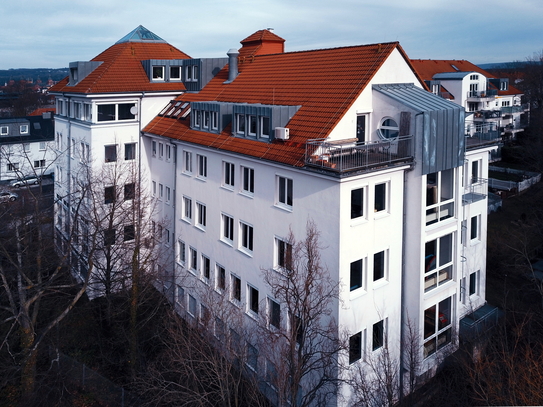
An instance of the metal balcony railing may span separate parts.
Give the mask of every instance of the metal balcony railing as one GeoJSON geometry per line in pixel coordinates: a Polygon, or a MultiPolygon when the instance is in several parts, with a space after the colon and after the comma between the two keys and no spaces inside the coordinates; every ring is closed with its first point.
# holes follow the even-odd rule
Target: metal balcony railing
{"type": "Polygon", "coordinates": [[[473,203],[481,200],[486,198],[488,194],[488,179],[480,178],[471,178],[469,185],[464,187],[464,192],[462,197],[462,201],[464,205],[473,203]]]}
{"type": "Polygon", "coordinates": [[[412,136],[405,136],[393,139],[358,143],[356,138],[330,141],[322,139],[309,140],[306,144],[306,165],[340,173],[344,172],[359,170],[373,170],[387,166],[413,162],[412,143],[412,136]]]}
{"type": "Polygon", "coordinates": [[[480,110],[482,111],[478,111],[474,112],[474,119],[498,119],[502,117],[502,111],[500,110],[480,110]]]}
{"type": "Polygon", "coordinates": [[[481,91],[469,91],[467,95],[468,98],[494,98],[498,94],[497,90],[493,89],[487,89],[489,90],[481,91]]]}

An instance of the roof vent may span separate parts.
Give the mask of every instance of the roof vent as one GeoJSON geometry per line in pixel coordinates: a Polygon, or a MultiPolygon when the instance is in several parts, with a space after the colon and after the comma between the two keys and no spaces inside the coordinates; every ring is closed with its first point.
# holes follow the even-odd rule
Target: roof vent
{"type": "Polygon", "coordinates": [[[238,74],[238,58],[239,52],[235,49],[230,49],[227,53],[227,54],[229,58],[229,74],[228,79],[225,83],[230,83],[234,81],[238,74]]]}

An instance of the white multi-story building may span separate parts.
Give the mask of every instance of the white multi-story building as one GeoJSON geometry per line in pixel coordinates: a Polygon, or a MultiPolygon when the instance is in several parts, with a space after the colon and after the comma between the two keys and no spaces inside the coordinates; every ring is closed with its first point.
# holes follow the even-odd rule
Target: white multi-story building
{"type": "Polygon", "coordinates": [[[30,116],[22,118],[12,118],[0,119],[0,180],[22,179],[26,177],[47,175],[53,172],[56,155],[52,146],[54,139],[54,125],[51,112],[40,116],[30,116]]]}
{"type": "MultiPolygon", "coordinates": [[[[163,42],[150,32],[132,42],[124,39],[88,63],[73,63],[71,77],[54,87],[59,116],[56,129],[60,150],[66,150],[65,177],[59,178],[59,195],[69,196],[75,156],[80,146],[96,168],[109,165],[113,152],[122,147],[125,161],[133,158],[126,145],[139,146],[141,178],[159,208],[156,218],[164,226],[159,239],[172,260],[162,265],[165,286],[173,285],[180,312],[191,320],[213,306],[204,292],[213,289],[249,326],[264,317],[289,330],[291,317],[264,282],[261,270],[284,267],[285,244],[290,232],[298,239],[304,239],[308,219],[319,229],[322,246],[321,259],[333,281],[340,283],[339,299],[331,301],[331,315],[338,324],[338,335],[347,332],[350,349],[340,357],[348,368],[338,373],[345,376],[382,354],[385,347],[400,370],[405,368],[405,341],[409,327],[418,334],[408,339],[415,344],[418,361],[415,376],[432,375],[445,356],[457,348],[461,327],[468,333],[478,330],[485,303],[486,230],[486,183],[489,153],[495,147],[490,140],[466,142],[464,108],[431,93],[397,42],[299,52],[284,52],[284,40],[268,30],[260,30],[242,41],[242,49],[228,51],[228,59],[190,59],[168,45],[161,54],[145,53],[137,47],[157,48],[163,42]],[[99,71],[108,60],[119,62],[119,76],[99,71]],[[132,84],[130,89],[115,86],[117,80],[132,84]]],[[[346,385],[332,404],[350,405],[357,395],[346,385]]],[[[250,367],[264,376],[269,360],[252,357],[250,367]]],[[[69,205],[56,208],[68,220],[69,205]]]]}
{"type": "Polygon", "coordinates": [[[470,136],[483,137],[487,139],[494,139],[501,136],[507,139],[516,138],[517,133],[522,132],[528,123],[529,105],[521,103],[522,92],[510,84],[508,78],[498,78],[466,60],[427,60],[413,59],[412,64],[434,94],[444,97],[464,107],[466,111],[466,134],[470,136]]]}

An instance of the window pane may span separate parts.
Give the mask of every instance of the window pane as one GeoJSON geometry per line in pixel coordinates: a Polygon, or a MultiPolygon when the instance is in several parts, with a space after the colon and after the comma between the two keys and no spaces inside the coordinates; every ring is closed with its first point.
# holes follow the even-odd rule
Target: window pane
{"type": "Polygon", "coordinates": [[[97,106],[98,114],[98,121],[111,121],[115,120],[115,104],[111,104],[107,105],[99,105],[97,106]]]}
{"type": "Polygon", "coordinates": [[[131,112],[132,108],[135,107],[135,104],[119,104],[118,107],[118,120],[130,120],[135,119],[135,115],[131,112]]]}
{"type": "Polygon", "coordinates": [[[363,188],[359,188],[361,189],[356,189],[351,191],[351,219],[354,219],[363,216],[363,188]]]}
{"type": "Polygon", "coordinates": [[[382,211],[386,209],[386,185],[384,182],[383,184],[379,184],[375,185],[375,212],[377,212],[382,211]]]}
{"type": "Polygon", "coordinates": [[[361,287],[362,287],[362,259],[360,259],[350,264],[350,290],[352,291],[361,287]]]}

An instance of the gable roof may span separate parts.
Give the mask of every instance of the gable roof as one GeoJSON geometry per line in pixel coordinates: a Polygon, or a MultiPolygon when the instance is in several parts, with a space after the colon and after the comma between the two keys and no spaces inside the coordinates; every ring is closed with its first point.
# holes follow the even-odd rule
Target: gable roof
{"type": "MultiPolygon", "coordinates": [[[[498,79],[497,77],[474,64],[465,60],[430,60],[412,59],[411,62],[415,69],[423,79],[429,81],[433,79],[436,74],[451,74],[449,75],[440,75],[444,78],[461,78],[470,72],[476,72],[481,74],[488,78],[494,79],[498,79]]],[[[498,95],[516,95],[524,93],[509,84],[508,91],[500,91],[498,88],[498,95]]],[[[490,86],[496,89],[491,83],[490,86]]]]}
{"type": "Polygon", "coordinates": [[[161,60],[184,59],[189,59],[189,56],[166,42],[147,30],[140,26],[115,44],[91,60],[102,63],[78,83],[74,86],[68,86],[68,76],[49,89],[53,94],[58,92],[91,94],[96,93],[113,93],[151,91],[182,91],[186,89],[182,82],[150,82],[149,78],[142,65],[141,61],[153,59],[161,60]],[[150,37],[150,40],[143,40],[142,37],[150,37]]]}
{"type": "Polygon", "coordinates": [[[388,43],[266,55],[257,55],[247,59],[240,58],[238,69],[239,75],[229,84],[224,83],[228,78],[228,66],[223,69],[198,93],[181,95],[177,100],[184,101],[213,101],[239,103],[257,103],[269,105],[279,105],[302,106],[289,121],[290,139],[286,141],[275,140],[270,143],[231,136],[231,126],[227,126],[219,135],[189,129],[190,121],[158,116],[144,129],[145,132],[260,158],[302,167],[304,160],[305,144],[309,139],[326,138],[393,51],[398,50],[409,65],[409,60],[397,42],[388,43]]]}

